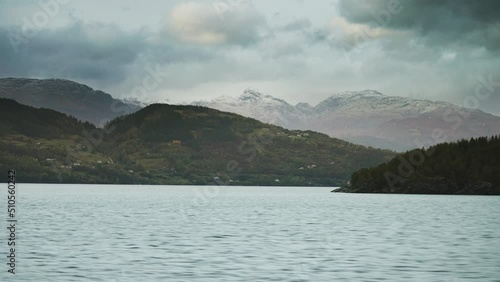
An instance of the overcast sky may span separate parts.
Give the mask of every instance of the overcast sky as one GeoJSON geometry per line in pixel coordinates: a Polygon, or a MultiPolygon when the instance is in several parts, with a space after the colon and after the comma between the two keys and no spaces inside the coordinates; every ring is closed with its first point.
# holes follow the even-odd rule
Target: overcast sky
{"type": "MultiPolygon", "coordinates": [[[[208,100],[221,95],[237,96],[250,87],[293,103],[308,102],[313,105],[335,93],[348,90],[375,89],[385,94],[446,101],[457,104],[470,103],[480,82],[480,78],[500,82],[500,1],[496,0],[471,1],[393,0],[202,0],[198,1],[132,0],[36,0],[14,1],[0,0],[0,77],[66,78],[103,90],[117,97],[146,97],[151,100],[168,99],[173,102],[189,102],[195,100],[208,100]],[[161,83],[156,86],[149,77],[152,69],[161,83]],[[148,92],[137,92],[146,77],[148,92]]],[[[500,115],[500,83],[496,84],[492,97],[478,99],[480,109],[500,115]]],[[[486,95],[488,86],[479,90],[486,95]]]]}

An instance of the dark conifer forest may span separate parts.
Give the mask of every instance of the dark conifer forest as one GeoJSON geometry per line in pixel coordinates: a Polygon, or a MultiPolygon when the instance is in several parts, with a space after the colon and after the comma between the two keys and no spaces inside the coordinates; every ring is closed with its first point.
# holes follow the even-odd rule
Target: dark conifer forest
{"type": "Polygon", "coordinates": [[[371,193],[400,193],[433,194],[500,194],[500,136],[482,137],[450,143],[445,143],[434,146],[426,150],[413,150],[400,155],[388,162],[373,168],[361,169],[353,174],[349,185],[339,190],[346,192],[371,193]]]}

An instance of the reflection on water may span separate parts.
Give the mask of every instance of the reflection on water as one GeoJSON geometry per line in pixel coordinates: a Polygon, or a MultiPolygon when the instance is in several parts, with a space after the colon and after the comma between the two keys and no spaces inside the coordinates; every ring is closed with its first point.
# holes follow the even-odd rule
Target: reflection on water
{"type": "MultiPolygon", "coordinates": [[[[0,277],[0,281],[335,281],[344,279],[351,281],[500,281],[500,197],[400,195],[362,195],[334,194],[323,188],[250,188],[236,187],[207,190],[202,188],[182,187],[62,185],[20,185],[19,189],[18,272],[13,280],[5,265],[0,277]]],[[[1,247],[6,248],[5,236],[2,236],[1,247]]],[[[1,201],[1,210],[5,211],[5,201],[1,201]]]]}

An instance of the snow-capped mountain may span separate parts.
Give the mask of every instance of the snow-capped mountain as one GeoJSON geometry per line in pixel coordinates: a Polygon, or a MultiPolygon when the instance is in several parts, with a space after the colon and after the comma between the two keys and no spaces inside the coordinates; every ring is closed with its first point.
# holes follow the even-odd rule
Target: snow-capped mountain
{"type": "Polygon", "coordinates": [[[278,125],[288,128],[296,128],[298,124],[302,124],[302,118],[307,118],[307,116],[301,110],[301,109],[289,104],[285,101],[271,96],[260,93],[252,89],[247,89],[237,98],[226,96],[219,97],[209,102],[200,101],[191,103],[194,105],[204,106],[224,111],[236,113],[247,117],[251,117],[267,123],[278,125]]]}
{"type": "Polygon", "coordinates": [[[365,90],[363,91],[350,91],[337,94],[330,97],[318,104],[315,108],[318,113],[329,112],[334,111],[338,113],[353,113],[362,114],[382,112],[388,110],[394,114],[405,114],[409,115],[432,111],[442,107],[452,106],[451,104],[443,102],[435,102],[427,100],[417,100],[403,97],[387,96],[379,92],[372,90],[365,90]]]}
{"type": "Polygon", "coordinates": [[[251,89],[247,89],[238,97],[232,97],[224,96],[208,102],[194,102],[193,104],[235,113],[269,123],[292,129],[305,129],[319,131],[338,138],[364,145],[401,151],[459,139],[500,134],[500,118],[478,110],[467,109],[448,103],[402,97],[387,96],[374,90],[350,91],[336,94],[324,100],[314,107],[306,103],[300,103],[294,106],[281,99],[260,93],[251,89]]]}

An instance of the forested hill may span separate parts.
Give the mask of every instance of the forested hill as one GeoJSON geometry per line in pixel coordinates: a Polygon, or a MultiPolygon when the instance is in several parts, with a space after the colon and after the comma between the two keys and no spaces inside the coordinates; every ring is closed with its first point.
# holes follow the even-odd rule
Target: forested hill
{"type": "Polygon", "coordinates": [[[403,193],[426,194],[466,194],[489,195],[500,195],[500,135],[490,138],[484,137],[452,143],[439,144],[424,151],[420,150],[414,150],[398,156],[388,163],[372,168],[360,170],[352,175],[351,185],[337,191],[342,192],[369,193],[403,193]]]}
{"type": "Polygon", "coordinates": [[[10,99],[0,98],[0,136],[11,134],[21,134],[30,137],[54,138],[59,137],[63,137],[68,135],[79,134],[84,130],[90,130],[96,127],[87,122],[82,122],[73,117],[67,115],[50,109],[37,109],[33,107],[24,105],[10,99]]]}
{"type": "Polygon", "coordinates": [[[0,99],[1,130],[0,151],[0,170],[18,169],[18,181],[38,183],[116,183],[125,184],[268,185],[336,186],[346,182],[353,172],[361,168],[375,165],[389,160],[395,153],[355,145],[314,132],[291,131],[237,115],[201,107],[187,106],[152,105],[136,113],[116,119],[102,129],[55,111],[25,106],[9,99],[0,99]]]}
{"type": "MultiPolygon", "coordinates": [[[[97,161],[107,161],[106,155],[92,150],[85,134],[95,131],[100,131],[95,126],[87,122],[80,121],[75,118],[53,110],[33,107],[20,104],[13,100],[0,98],[0,170],[5,171],[13,169],[17,171],[17,181],[21,182],[42,183],[96,183],[105,182],[101,171],[97,170],[95,166],[97,161]],[[86,167],[94,167],[93,171],[82,171],[86,167]]],[[[114,174],[119,174],[120,169],[118,165],[112,169],[114,174]]]]}
{"type": "Polygon", "coordinates": [[[234,114],[197,106],[177,106],[161,104],[154,104],[124,118],[119,118],[111,122],[105,130],[112,132],[107,137],[102,149],[110,153],[113,158],[134,168],[134,171],[143,171],[145,176],[155,179],[181,178],[186,184],[197,184],[210,182],[214,178],[224,184],[261,185],[340,185],[348,179],[351,172],[363,167],[372,166],[388,160],[393,156],[392,152],[364,147],[329,137],[324,134],[308,131],[291,131],[234,114]]]}

